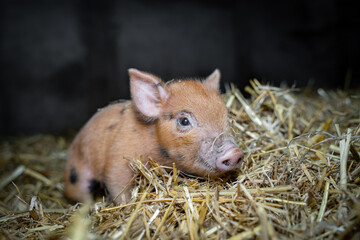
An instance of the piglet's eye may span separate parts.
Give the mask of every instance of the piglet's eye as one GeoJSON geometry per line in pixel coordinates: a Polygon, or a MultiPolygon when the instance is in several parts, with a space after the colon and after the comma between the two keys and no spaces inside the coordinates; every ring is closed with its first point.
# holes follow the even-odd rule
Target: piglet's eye
{"type": "Polygon", "coordinates": [[[190,113],[186,112],[179,112],[176,116],[176,120],[175,124],[177,131],[181,132],[179,133],[184,133],[184,134],[188,132],[192,129],[197,126],[196,118],[190,113]]]}
{"type": "Polygon", "coordinates": [[[179,119],[179,122],[181,126],[186,126],[190,125],[190,122],[188,118],[184,117],[184,118],[179,119]]]}

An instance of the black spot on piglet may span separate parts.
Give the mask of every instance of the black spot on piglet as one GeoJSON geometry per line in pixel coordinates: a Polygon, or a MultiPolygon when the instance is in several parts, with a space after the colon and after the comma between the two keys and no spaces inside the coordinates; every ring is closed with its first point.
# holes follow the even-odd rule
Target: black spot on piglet
{"type": "Polygon", "coordinates": [[[185,161],[185,156],[183,154],[179,153],[176,155],[176,156],[179,161],[185,161]]]}
{"type": "Polygon", "coordinates": [[[120,114],[121,115],[123,115],[125,110],[126,110],[126,107],[128,106],[125,106],[121,109],[120,114]]]}
{"type": "Polygon", "coordinates": [[[170,157],[165,147],[164,147],[160,145],[159,148],[160,153],[164,158],[169,159],[170,157]]]}
{"type": "Polygon", "coordinates": [[[88,189],[89,193],[93,195],[95,197],[100,196],[104,196],[110,195],[107,193],[109,193],[108,189],[104,183],[102,183],[95,179],[91,179],[93,180],[90,180],[88,189]]]}
{"type": "Polygon", "coordinates": [[[69,179],[72,184],[75,184],[77,182],[78,178],[77,173],[74,167],[73,166],[70,170],[70,174],[69,179]]]}
{"type": "Polygon", "coordinates": [[[113,124],[112,124],[108,126],[108,130],[112,130],[116,125],[115,123],[113,124]]]}
{"type": "Polygon", "coordinates": [[[90,180],[89,185],[89,193],[95,194],[95,193],[99,191],[100,188],[101,190],[101,186],[100,182],[95,179],[91,179],[93,180],[90,180]]]}
{"type": "Polygon", "coordinates": [[[169,114],[165,114],[162,116],[164,120],[172,120],[174,117],[173,113],[167,113],[169,114]]]}

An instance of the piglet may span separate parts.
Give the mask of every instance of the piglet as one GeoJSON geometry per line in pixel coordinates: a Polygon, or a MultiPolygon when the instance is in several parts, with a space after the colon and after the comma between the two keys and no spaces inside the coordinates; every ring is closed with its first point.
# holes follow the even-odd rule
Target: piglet
{"type": "Polygon", "coordinates": [[[219,90],[220,73],[217,69],[202,82],[194,79],[175,80],[165,83],[159,78],[151,74],[134,69],[129,69],[132,101],[128,101],[110,105],[99,111],[93,116],[77,135],[69,151],[67,165],[65,172],[65,194],[70,200],[81,201],[93,194],[100,186],[105,187],[109,194],[113,199],[118,196],[114,201],[117,205],[129,201],[131,187],[127,186],[135,174],[129,166],[129,159],[142,156],[145,165],[150,156],[161,165],[172,166],[174,162],[177,168],[182,171],[194,175],[215,177],[240,166],[243,155],[235,141],[228,122],[226,106],[218,94],[219,90]]]}

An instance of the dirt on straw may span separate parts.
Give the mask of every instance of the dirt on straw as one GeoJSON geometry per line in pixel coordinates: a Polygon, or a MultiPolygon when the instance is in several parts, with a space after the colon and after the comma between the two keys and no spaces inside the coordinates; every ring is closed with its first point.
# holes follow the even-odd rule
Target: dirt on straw
{"type": "Polygon", "coordinates": [[[39,135],[3,140],[0,145],[0,239],[194,239],[360,239],[360,223],[360,95],[319,89],[315,92],[298,91],[290,88],[279,88],[263,85],[253,79],[245,90],[250,96],[246,98],[233,85],[223,97],[228,108],[234,135],[245,154],[244,162],[237,171],[217,179],[198,178],[184,175],[174,167],[170,169],[157,165],[155,158],[150,168],[145,167],[138,158],[130,163],[136,174],[131,203],[115,206],[104,199],[71,205],[63,196],[63,174],[67,152],[71,139],[63,136],[39,135]]]}

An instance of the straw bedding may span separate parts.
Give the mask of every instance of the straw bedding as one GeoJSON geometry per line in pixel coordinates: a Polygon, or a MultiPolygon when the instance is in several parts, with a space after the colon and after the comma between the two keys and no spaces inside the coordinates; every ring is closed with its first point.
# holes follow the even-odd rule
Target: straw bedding
{"type": "Polygon", "coordinates": [[[130,163],[136,174],[133,179],[135,186],[130,203],[116,207],[104,198],[72,205],[63,198],[63,174],[67,151],[72,138],[63,136],[39,135],[3,140],[0,145],[0,239],[168,239],[360,239],[360,223],[360,99],[359,95],[335,91],[325,91],[320,89],[316,92],[298,91],[290,88],[279,88],[263,85],[253,79],[245,90],[250,97],[245,98],[240,91],[232,86],[223,97],[229,111],[230,120],[236,139],[246,155],[242,166],[236,171],[215,180],[184,175],[174,167],[167,169],[156,164],[156,158],[151,163],[151,168],[144,167],[139,159],[133,159],[130,163]]]}

